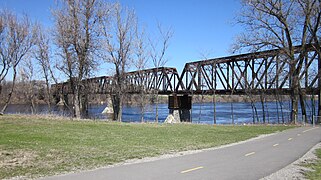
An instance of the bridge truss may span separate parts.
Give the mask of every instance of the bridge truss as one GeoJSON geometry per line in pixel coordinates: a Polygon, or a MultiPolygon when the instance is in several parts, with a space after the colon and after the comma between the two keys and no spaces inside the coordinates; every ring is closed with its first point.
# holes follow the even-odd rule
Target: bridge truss
{"type": "MultiPolygon", "coordinates": [[[[162,67],[129,72],[125,74],[125,85],[127,93],[138,93],[143,90],[148,93],[169,94],[175,93],[176,94],[248,94],[246,93],[256,94],[260,93],[271,94],[275,93],[282,94],[290,94],[291,80],[292,75],[290,72],[290,62],[284,52],[280,50],[271,50],[267,51],[259,52],[226,57],[186,63],[181,75],[178,74],[176,68],[162,67]]],[[[314,51],[310,46],[303,58],[302,67],[296,64],[296,67],[299,72],[300,89],[307,94],[315,94],[320,93],[321,80],[321,61],[318,52],[314,51]]],[[[95,94],[107,94],[113,92],[115,77],[111,76],[102,76],[83,80],[84,88],[88,93],[95,94]]],[[[56,93],[67,94],[72,94],[69,82],[63,82],[52,86],[56,93]]],[[[295,48],[295,59],[300,55],[300,45],[295,48]]]]}
{"type": "MultiPolygon", "coordinates": [[[[260,93],[273,94],[277,92],[279,94],[291,94],[290,87],[292,74],[290,72],[290,61],[288,61],[288,57],[280,50],[271,50],[262,52],[245,54],[201,61],[186,63],[179,80],[179,84],[176,88],[176,92],[191,94],[245,94],[249,93],[254,94],[260,93]]],[[[296,69],[300,71],[299,76],[300,88],[308,94],[317,93],[320,89],[321,67],[319,53],[310,48],[304,56],[302,68],[296,63],[296,69]]],[[[300,57],[300,46],[295,47],[295,58],[300,57]]]]}
{"type": "MultiPolygon", "coordinates": [[[[176,68],[162,67],[158,67],[160,68],[155,68],[136,71],[130,72],[124,74],[125,78],[124,88],[126,86],[126,93],[139,93],[143,91],[147,93],[154,93],[157,91],[158,94],[170,94],[174,92],[178,84],[179,75],[176,68]]],[[[114,92],[115,84],[115,76],[101,76],[99,77],[89,78],[82,81],[83,86],[83,90],[84,90],[90,94],[108,94],[114,92]]],[[[69,82],[65,82],[63,83],[59,83],[52,86],[56,95],[60,93],[65,95],[68,94],[72,94],[72,90],[69,82]]]]}

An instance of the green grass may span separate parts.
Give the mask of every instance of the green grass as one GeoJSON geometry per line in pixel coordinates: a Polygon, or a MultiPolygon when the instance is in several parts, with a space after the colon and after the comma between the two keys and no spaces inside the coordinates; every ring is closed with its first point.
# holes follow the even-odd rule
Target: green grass
{"type": "Polygon", "coordinates": [[[134,124],[88,121],[73,121],[54,118],[35,117],[11,115],[0,116],[0,179],[21,176],[29,178],[87,169],[91,169],[121,162],[130,159],[156,156],[169,153],[213,147],[245,140],[262,134],[266,134],[284,130],[290,128],[289,126],[217,126],[203,125],[181,124],[172,125],[160,124],[134,124]]]}
{"type": "Polygon", "coordinates": [[[302,165],[306,167],[312,170],[310,171],[306,171],[304,174],[307,179],[316,180],[321,180],[321,149],[317,149],[315,153],[317,157],[317,160],[313,161],[314,162],[310,162],[307,164],[302,165]]]}

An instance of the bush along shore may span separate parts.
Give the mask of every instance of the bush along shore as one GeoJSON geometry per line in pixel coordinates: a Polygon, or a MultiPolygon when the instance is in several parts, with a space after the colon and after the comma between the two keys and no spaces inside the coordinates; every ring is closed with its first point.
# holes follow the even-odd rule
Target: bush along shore
{"type": "Polygon", "coordinates": [[[132,159],[140,159],[146,157],[152,157],[184,151],[201,149],[214,147],[246,140],[263,134],[267,134],[285,130],[294,126],[277,125],[243,126],[220,126],[185,124],[141,124],[127,123],[107,122],[83,120],[78,121],[54,117],[28,116],[15,115],[4,115],[0,117],[0,179],[16,177],[25,178],[34,178],[38,177],[97,168],[122,162],[132,159]]]}

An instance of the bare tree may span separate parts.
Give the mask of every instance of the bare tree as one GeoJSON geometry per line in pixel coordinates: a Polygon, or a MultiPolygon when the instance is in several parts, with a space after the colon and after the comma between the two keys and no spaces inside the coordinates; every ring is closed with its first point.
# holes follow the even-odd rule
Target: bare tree
{"type": "Polygon", "coordinates": [[[34,114],[36,111],[36,106],[35,108],[37,98],[36,94],[36,90],[35,88],[36,84],[35,75],[35,66],[31,58],[29,58],[21,62],[22,64],[22,65],[19,72],[20,82],[21,83],[24,85],[23,88],[24,90],[21,92],[24,96],[25,101],[29,104],[30,104],[30,109],[32,114],[34,114]]]}
{"type": "Polygon", "coordinates": [[[113,5],[112,11],[106,11],[100,13],[100,19],[101,29],[104,41],[103,46],[106,52],[104,58],[107,63],[111,63],[115,67],[114,84],[115,85],[112,91],[112,100],[114,112],[114,120],[122,121],[122,114],[123,98],[125,97],[126,91],[125,73],[132,64],[132,59],[133,51],[135,47],[135,35],[137,27],[136,15],[133,10],[131,10],[124,8],[119,4],[117,3],[113,5]]]}
{"type": "Polygon", "coordinates": [[[27,15],[25,15],[21,18],[19,18],[13,13],[7,10],[1,10],[0,13],[0,57],[1,61],[0,68],[1,66],[0,79],[0,85],[7,75],[10,69],[13,71],[12,82],[12,86],[4,105],[0,113],[3,114],[7,108],[13,93],[17,76],[17,68],[22,59],[24,59],[30,51],[34,44],[35,36],[34,38],[35,32],[34,34],[35,29],[34,26],[29,19],[27,15]]]}
{"type": "Polygon", "coordinates": [[[5,78],[11,66],[10,59],[6,56],[8,56],[8,53],[6,47],[7,45],[3,42],[7,41],[8,27],[7,20],[8,16],[6,11],[2,10],[0,16],[0,40],[1,44],[0,48],[1,62],[0,81],[0,85],[5,78]]]}
{"type": "Polygon", "coordinates": [[[134,65],[135,67],[138,71],[139,80],[141,84],[141,86],[139,88],[139,97],[137,100],[139,104],[141,113],[141,122],[144,122],[144,118],[146,107],[146,106],[148,103],[148,98],[147,93],[148,93],[146,88],[147,84],[144,84],[145,82],[144,72],[142,70],[146,69],[148,65],[148,50],[145,39],[144,32],[139,33],[137,28],[136,37],[136,41],[135,46],[136,44],[135,58],[134,65]]]}
{"type": "MultiPolygon", "coordinates": [[[[171,28],[170,28],[166,30],[163,29],[160,23],[158,23],[158,30],[160,34],[160,38],[159,39],[155,38],[156,40],[152,41],[154,40],[149,39],[151,45],[151,49],[150,56],[153,64],[155,68],[157,68],[156,74],[155,76],[157,80],[158,73],[158,68],[162,67],[166,64],[168,60],[165,56],[168,48],[170,39],[173,35],[173,32],[171,28]]],[[[158,91],[156,88],[155,92],[156,96],[156,115],[155,120],[157,124],[158,122],[158,104],[159,102],[158,91]]]]}
{"type": "Polygon", "coordinates": [[[50,83],[55,82],[53,83],[58,83],[56,79],[52,70],[51,64],[53,63],[50,58],[50,44],[49,37],[46,35],[50,32],[47,31],[39,25],[37,30],[37,34],[36,47],[34,52],[34,56],[37,61],[37,62],[40,67],[40,69],[42,76],[45,80],[45,84],[46,88],[45,89],[45,102],[46,102],[48,106],[49,112],[51,111],[51,107],[52,101],[51,94],[50,83]]]}
{"type": "Polygon", "coordinates": [[[73,95],[74,116],[77,118],[82,118],[82,112],[87,109],[85,102],[87,95],[85,86],[83,79],[89,77],[93,72],[97,65],[97,61],[95,59],[95,54],[99,47],[99,34],[98,13],[102,4],[97,0],[61,0],[61,4],[53,13],[55,20],[55,38],[56,44],[59,48],[60,51],[61,61],[59,69],[68,76],[73,95]]]}
{"type": "MultiPolygon", "coordinates": [[[[242,0],[243,10],[237,21],[245,26],[247,33],[241,34],[234,46],[234,50],[249,48],[253,51],[259,51],[257,50],[276,48],[283,50],[287,57],[287,62],[289,65],[289,82],[290,80],[289,88],[291,88],[291,101],[292,106],[291,115],[291,119],[295,124],[298,113],[298,100],[300,92],[300,88],[299,75],[303,66],[304,58],[307,52],[307,44],[316,44],[320,45],[318,41],[320,32],[320,6],[321,2],[318,0],[242,0]],[[295,45],[302,45],[301,52],[297,56],[294,50],[295,45]]],[[[305,104],[300,104],[303,109],[305,104]]]]}

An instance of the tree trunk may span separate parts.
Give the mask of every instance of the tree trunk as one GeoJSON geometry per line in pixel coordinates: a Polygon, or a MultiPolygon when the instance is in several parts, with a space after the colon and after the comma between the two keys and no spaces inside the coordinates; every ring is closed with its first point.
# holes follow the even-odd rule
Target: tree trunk
{"type": "Polygon", "coordinates": [[[199,123],[201,123],[202,115],[202,111],[204,99],[203,91],[202,90],[201,99],[200,107],[199,116],[199,123]]]}
{"type": "Polygon", "coordinates": [[[318,114],[317,123],[321,123],[321,74],[320,76],[321,72],[321,52],[319,52],[318,59],[318,75],[319,73],[318,82],[318,93],[317,91],[318,97],[318,114]]]}
{"type": "Polygon", "coordinates": [[[115,95],[111,95],[112,102],[113,108],[113,121],[116,121],[118,117],[119,106],[119,102],[117,96],[115,95]]]}
{"type": "Polygon", "coordinates": [[[232,123],[234,126],[235,121],[234,123],[234,109],[233,102],[232,100],[230,106],[231,104],[231,117],[232,123]]]}
{"type": "Polygon", "coordinates": [[[266,102],[266,98],[264,98],[264,100],[266,112],[267,123],[269,124],[270,122],[269,107],[268,105],[270,105],[266,102]]]}
{"type": "Polygon", "coordinates": [[[141,106],[141,123],[144,123],[144,113],[145,111],[144,106],[141,106]]]}
{"type": "Polygon", "coordinates": [[[217,123],[216,120],[216,94],[214,89],[213,102],[213,116],[214,120],[213,118],[213,123],[216,124],[217,123]]]}
{"type": "Polygon", "coordinates": [[[47,95],[46,100],[48,102],[46,102],[48,106],[48,110],[50,114],[51,112],[51,93],[49,81],[47,75],[45,79],[46,83],[46,97],[47,95]]]}
{"type": "Polygon", "coordinates": [[[273,95],[275,95],[275,104],[277,112],[277,119],[279,125],[280,123],[280,115],[279,106],[280,98],[278,92],[277,92],[273,95]]]}
{"type": "Polygon", "coordinates": [[[123,97],[120,97],[119,102],[119,106],[118,117],[117,121],[120,122],[122,122],[122,109],[123,101],[123,97]]]}
{"type": "Polygon", "coordinates": [[[116,93],[116,94],[112,96],[113,112],[114,110],[113,119],[114,121],[118,121],[121,122],[122,120],[122,98],[120,94],[118,93],[116,93]]]}
{"type": "Polygon", "coordinates": [[[253,96],[251,92],[248,92],[248,95],[250,99],[251,103],[252,112],[253,124],[257,123],[255,122],[259,123],[259,121],[257,109],[255,105],[255,103],[253,99],[253,96]],[[256,122],[255,120],[256,118],[256,122]]]}
{"type": "Polygon", "coordinates": [[[280,97],[279,100],[280,108],[281,112],[282,124],[286,123],[285,122],[284,117],[283,104],[283,96],[282,95],[278,96],[280,97]]]}
{"type": "Polygon", "coordinates": [[[146,96],[146,95],[142,89],[141,91],[141,95],[140,93],[141,96],[139,100],[137,101],[140,101],[140,107],[141,109],[140,108],[141,112],[141,123],[144,123],[144,118],[145,110],[146,96]]]}
{"type": "Polygon", "coordinates": [[[310,98],[311,98],[312,112],[311,113],[312,121],[310,122],[314,123],[312,122],[316,119],[314,119],[316,114],[314,113],[316,113],[315,104],[315,99],[314,94],[313,92],[310,98]]]}
{"type": "Polygon", "coordinates": [[[253,124],[255,124],[255,111],[253,102],[251,100],[251,104],[252,114],[253,124]]]}
{"type": "Polygon", "coordinates": [[[305,96],[301,90],[301,87],[299,90],[299,95],[301,108],[302,116],[302,122],[303,120],[305,124],[306,123],[308,122],[306,111],[305,102],[304,100],[305,96]]]}
{"type": "Polygon", "coordinates": [[[291,107],[292,105],[291,112],[291,122],[295,124],[297,123],[298,109],[298,105],[299,87],[299,78],[297,74],[295,72],[295,67],[296,63],[293,62],[290,64],[291,66],[290,76],[291,80],[290,84],[291,88],[291,107]]]}
{"type": "Polygon", "coordinates": [[[86,94],[79,94],[79,109],[81,118],[88,118],[88,95],[86,94]]]}
{"type": "Polygon", "coordinates": [[[264,94],[261,94],[260,97],[262,112],[263,120],[263,124],[267,123],[266,122],[266,115],[265,111],[264,98],[264,94]]]}
{"type": "Polygon", "coordinates": [[[156,93],[156,115],[155,120],[157,124],[159,122],[158,117],[158,106],[159,102],[158,91],[156,93]]]}
{"type": "Polygon", "coordinates": [[[298,99],[295,92],[293,92],[293,94],[291,96],[291,107],[292,105],[291,112],[291,119],[290,121],[295,124],[296,124],[297,120],[298,106],[298,99]]]}
{"type": "Polygon", "coordinates": [[[77,84],[74,92],[73,104],[74,108],[73,111],[74,109],[74,116],[76,119],[80,119],[81,118],[80,103],[79,91],[79,87],[77,84]]]}
{"type": "Polygon", "coordinates": [[[1,114],[4,114],[9,104],[13,93],[16,80],[17,73],[16,68],[17,67],[14,67],[13,71],[14,69],[13,77],[12,86],[9,94],[8,95],[7,99],[1,111],[1,114]]]}
{"type": "Polygon", "coordinates": [[[36,113],[35,102],[33,95],[31,98],[31,104],[30,109],[31,107],[31,113],[34,114],[36,113]]]}
{"type": "Polygon", "coordinates": [[[318,116],[317,123],[321,123],[321,91],[319,86],[319,88],[318,92],[319,90],[318,95],[318,116]]]}

